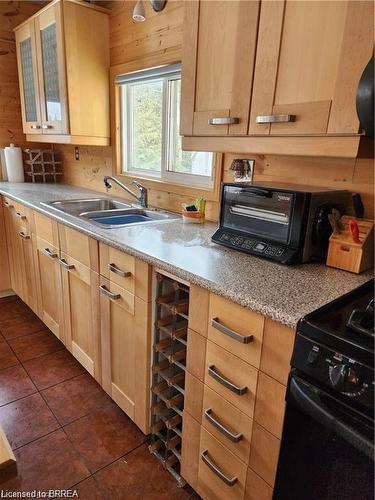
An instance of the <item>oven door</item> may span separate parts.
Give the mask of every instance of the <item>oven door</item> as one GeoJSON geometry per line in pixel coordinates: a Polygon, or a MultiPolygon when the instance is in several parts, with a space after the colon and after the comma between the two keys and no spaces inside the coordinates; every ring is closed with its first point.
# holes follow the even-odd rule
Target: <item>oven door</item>
{"type": "Polygon", "coordinates": [[[303,201],[305,197],[305,193],[290,192],[252,186],[243,186],[223,184],[220,226],[226,229],[236,230],[256,238],[261,241],[270,241],[286,245],[298,246],[302,217],[303,201]]]}
{"type": "Polygon", "coordinates": [[[373,456],[374,450],[373,433],[374,429],[372,420],[354,411],[330,395],[292,373],[289,381],[285,419],[278,467],[273,500],[373,500],[374,483],[373,472],[373,456]]]}

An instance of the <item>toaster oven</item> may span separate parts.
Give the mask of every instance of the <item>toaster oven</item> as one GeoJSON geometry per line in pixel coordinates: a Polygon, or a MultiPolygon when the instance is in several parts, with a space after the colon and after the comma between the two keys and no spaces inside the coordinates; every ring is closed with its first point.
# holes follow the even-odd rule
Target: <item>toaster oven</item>
{"type": "Polygon", "coordinates": [[[300,263],[310,261],[318,261],[324,259],[327,253],[329,237],[332,231],[327,215],[336,207],[342,214],[350,201],[350,195],[348,191],[280,184],[275,185],[271,184],[223,183],[221,194],[220,224],[218,229],[212,237],[213,242],[244,252],[277,261],[284,264],[300,263]]]}

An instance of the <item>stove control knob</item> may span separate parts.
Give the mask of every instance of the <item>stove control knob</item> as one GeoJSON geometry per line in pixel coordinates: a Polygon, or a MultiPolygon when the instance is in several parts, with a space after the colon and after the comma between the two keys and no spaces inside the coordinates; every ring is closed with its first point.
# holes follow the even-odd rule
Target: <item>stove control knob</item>
{"type": "Polygon", "coordinates": [[[358,390],[358,377],[354,369],[349,366],[344,364],[340,364],[329,368],[329,375],[332,386],[341,392],[351,392],[354,390],[358,390]]]}

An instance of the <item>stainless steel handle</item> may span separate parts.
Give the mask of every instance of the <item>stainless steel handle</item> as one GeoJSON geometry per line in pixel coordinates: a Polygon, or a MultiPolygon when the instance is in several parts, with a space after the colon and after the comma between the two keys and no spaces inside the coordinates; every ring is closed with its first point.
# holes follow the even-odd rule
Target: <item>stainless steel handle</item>
{"type": "Polygon", "coordinates": [[[239,334],[233,330],[227,327],[220,323],[219,318],[216,317],[211,320],[211,324],[213,328],[241,343],[246,344],[247,344],[253,341],[253,335],[244,336],[239,334]]]}
{"type": "Polygon", "coordinates": [[[219,422],[212,415],[212,408],[207,408],[204,413],[207,420],[225,436],[233,442],[237,443],[238,442],[243,438],[243,434],[241,433],[235,434],[231,432],[219,422]]]}
{"type": "Polygon", "coordinates": [[[43,253],[50,258],[54,259],[58,257],[58,255],[57,254],[52,252],[49,248],[44,248],[43,253]]]}
{"type": "Polygon", "coordinates": [[[210,365],[208,368],[208,374],[218,382],[222,385],[227,388],[234,393],[238,395],[242,395],[246,393],[247,391],[247,387],[245,386],[239,387],[237,386],[221,375],[215,370],[215,365],[210,365]]]}
{"type": "Polygon", "coordinates": [[[210,125],[226,125],[237,124],[240,122],[239,118],[235,117],[211,117],[213,118],[209,118],[208,123],[210,125]]]}
{"type": "Polygon", "coordinates": [[[31,238],[30,235],[25,234],[22,230],[21,232],[18,233],[21,238],[25,240],[29,240],[31,238]]]}
{"type": "Polygon", "coordinates": [[[3,204],[4,207],[7,208],[12,208],[15,207],[8,202],[4,201],[3,204]]]}
{"type": "Polygon", "coordinates": [[[31,125],[31,129],[39,129],[42,127],[39,125],[31,125]]]}
{"type": "Polygon", "coordinates": [[[62,259],[59,259],[60,266],[61,264],[65,269],[69,270],[73,270],[75,267],[74,265],[68,264],[68,263],[65,259],[61,258],[62,259]]]}
{"type": "Polygon", "coordinates": [[[281,114],[279,115],[260,115],[256,116],[256,123],[262,124],[275,123],[284,123],[291,122],[295,121],[296,115],[288,114],[281,114]]]}
{"type": "Polygon", "coordinates": [[[201,458],[203,461],[211,470],[217,476],[226,484],[231,487],[235,485],[239,478],[235,477],[229,478],[211,461],[208,456],[208,450],[204,450],[201,454],[201,458]]]}
{"type": "Polygon", "coordinates": [[[21,214],[22,213],[16,212],[16,214],[15,214],[17,218],[22,219],[20,220],[25,220],[27,217],[26,216],[21,214]]]}
{"type": "Polygon", "coordinates": [[[52,126],[53,125],[43,124],[41,128],[44,129],[51,129],[54,127],[52,126]]]}
{"type": "Polygon", "coordinates": [[[121,295],[119,294],[115,294],[111,292],[107,289],[105,285],[102,285],[99,287],[102,294],[113,300],[117,300],[121,298],[121,295]]]}
{"type": "Polygon", "coordinates": [[[113,263],[109,263],[108,266],[109,271],[113,272],[113,273],[125,278],[131,276],[131,272],[127,271],[124,271],[119,268],[113,263]]]}

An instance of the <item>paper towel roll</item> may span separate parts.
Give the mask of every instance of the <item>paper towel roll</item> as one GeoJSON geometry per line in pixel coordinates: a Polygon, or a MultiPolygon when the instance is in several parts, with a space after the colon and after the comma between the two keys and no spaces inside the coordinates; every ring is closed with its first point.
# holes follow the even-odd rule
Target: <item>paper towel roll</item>
{"type": "Polygon", "coordinates": [[[5,156],[7,172],[8,180],[10,182],[24,182],[24,174],[23,165],[22,152],[21,148],[13,146],[15,145],[10,143],[10,147],[5,147],[5,156]]]}

